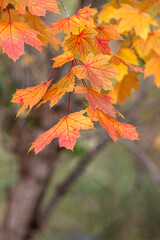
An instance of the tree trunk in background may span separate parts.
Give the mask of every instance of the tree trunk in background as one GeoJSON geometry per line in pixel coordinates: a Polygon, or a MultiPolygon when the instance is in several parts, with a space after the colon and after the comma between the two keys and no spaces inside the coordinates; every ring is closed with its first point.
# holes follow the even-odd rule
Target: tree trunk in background
{"type": "Polygon", "coordinates": [[[40,203],[53,169],[53,164],[58,156],[57,145],[55,142],[49,150],[44,152],[47,153],[36,157],[26,157],[26,161],[30,162],[28,167],[25,172],[21,172],[19,180],[15,189],[11,196],[9,207],[6,214],[0,239],[5,240],[22,240],[26,239],[29,232],[30,226],[34,217],[34,214],[40,203]]]}

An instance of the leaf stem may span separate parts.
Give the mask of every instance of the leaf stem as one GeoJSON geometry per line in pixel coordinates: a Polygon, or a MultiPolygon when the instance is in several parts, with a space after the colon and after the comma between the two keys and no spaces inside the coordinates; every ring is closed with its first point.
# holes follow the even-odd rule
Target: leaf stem
{"type": "Polygon", "coordinates": [[[67,116],[69,113],[70,105],[71,93],[72,92],[69,92],[69,96],[68,105],[67,116]]]}
{"type": "Polygon", "coordinates": [[[81,60],[77,59],[75,59],[76,63],[77,66],[77,61],[82,63],[84,66],[84,64],[81,60]]]}
{"type": "Polygon", "coordinates": [[[50,81],[56,69],[56,67],[52,72],[52,73],[47,81],[50,81]]]}
{"type": "Polygon", "coordinates": [[[70,16],[66,7],[63,0],[61,0],[61,2],[65,11],[67,15],[67,17],[71,17],[70,16]]]}
{"type": "Polygon", "coordinates": [[[13,22],[11,21],[11,17],[9,7],[8,5],[7,7],[9,18],[9,23],[13,22]]]}
{"type": "MultiPolygon", "coordinates": [[[[83,86],[88,88],[86,83],[85,83],[84,79],[81,79],[83,84],[83,86]]],[[[82,63],[83,65],[84,63],[83,62],[77,59],[75,59],[75,65],[78,65],[77,62],[78,61],[82,63]]]]}

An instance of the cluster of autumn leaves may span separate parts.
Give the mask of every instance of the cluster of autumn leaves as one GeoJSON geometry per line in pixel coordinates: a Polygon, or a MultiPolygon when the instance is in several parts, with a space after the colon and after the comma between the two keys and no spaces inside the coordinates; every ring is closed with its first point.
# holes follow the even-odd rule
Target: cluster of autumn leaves
{"type": "MultiPolygon", "coordinates": [[[[13,95],[12,102],[19,104],[23,104],[17,115],[29,107],[29,112],[35,105],[39,106],[48,101],[52,108],[67,91],[69,93],[68,110],[68,114],[61,119],[57,124],[43,134],[32,143],[31,149],[34,149],[37,154],[40,151],[55,138],[59,138],[60,147],[65,147],[72,150],[79,135],[79,130],[94,128],[93,123],[99,121],[102,126],[107,130],[111,138],[116,141],[121,137],[133,140],[138,139],[138,134],[134,126],[120,122],[115,119],[117,114],[123,117],[114,107],[113,103],[123,104],[130,93],[132,88],[138,89],[139,85],[137,76],[139,72],[143,72],[141,68],[134,66],[139,64],[137,57],[144,62],[146,61],[145,76],[155,74],[155,81],[158,86],[158,78],[154,72],[156,67],[149,71],[149,66],[155,57],[160,59],[159,53],[160,49],[158,42],[160,34],[155,27],[159,24],[145,11],[154,7],[149,2],[158,3],[154,0],[148,1],[144,0],[140,2],[136,0],[111,1],[103,7],[102,11],[98,15],[97,10],[88,6],[81,9],[73,16],[69,16],[66,10],[67,17],[54,22],[50,27],[46,26],[39,16],[44,16],[47,10],[57,13],[59,13],[57,1],[51,0],[47,1],[41,0],[9,0],[11,1],[3,0],[0,3],[1,8],[6,10],[2,14],[0,25],[0,44],[8,56],[16,60],[24,53],[24,42],[35,47],[41,51],[41,45],[48,43],[55,47],[58,40],[55,35],[63,30],[67,35],[62,44],[64,53],[54,58],[53,73],[57,68],[62,67],[65,63],[70,62],[70,69],[67,75],[62,78],[58,83],[54,84],[51,78],[34,87],[30,87],[25,89],[20,89],[13,95]],[[70,98],[72,92],[85,94],[88,107],[80,112],[69,113],[70,98]],[[117,41],[121,42],[120,49],[117,54],[112,52],[109,45],[111,41],[117,41]],[[112,79],[118,79],[113,88],[112,79]],[[129,32],[130,43],[126,36],[129,32]],[[12,4],[12,11],[8,4],[12,4]],[[153,55],[153,58],[149,58],[149,54],[153,55]],[[152,43],[156,41],[156,46],[152,43]],[[129,48],[132,44],[133,49],[129,48]],[[152,28],[156,29],[151,32],[152,28]]],[[[158,9],[152,9],[152,14],[158,9]]]]}

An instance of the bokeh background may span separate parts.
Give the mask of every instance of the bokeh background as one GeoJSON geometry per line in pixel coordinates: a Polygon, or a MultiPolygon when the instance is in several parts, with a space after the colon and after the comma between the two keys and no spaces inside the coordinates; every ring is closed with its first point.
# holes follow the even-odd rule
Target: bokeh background
{"type": "MultiPolygon", "coordinates": [[[[15,63],[4,54],[0,58],[0,219],[1,231],[10,231],[12,225],[9,221],[13,222],[25,233],[23,238],[15,238],[16,234],[11,230],[10,237],[2,240],[20,240],[97,240],[160,240],[160,103],[160,91],[153,83],[153,77],[143,80],[143,73],[140,77],[141,86],[139,92],[133,91],[131,96],[122,107],[117,107],[126,116],[126,121],[136,126],[140,136],[140,142],[137,144],[122,140],[118,143],[114,143],[108,137],[107,133],[97,124],[97,130],[82,132],[82,138],[78,140],[73,152],[58,148],[58,141],[54,140],[44,151],[36,156],[32,153],[26,154],[31,143],[40,134],[55,124],[64,114],[67,110],[66,99],[68,99],[67,95],[51,110],[46,104],[28,115],[23,114],[16,119],[17,106],[10,102],[13,94],[17,88],[23,88],[36,85],[50,76],[52,63],[51,59],[61,53],[63,49],[55,50],[50,46],[44,48],[42,55],[32,48],[25,45],[26,54],[15,63]],[[38,199],[33,195],[37,188],[40,193],[38,199]],[[28,217],[28,222],[22,221],[28,217]],[[29,211],[29,207],[35,209],[29,211]],[[37,205],[33,207],[32,203],[37,205]]],[[[74,14],[79,8],[88,5],[91,1],[69,0],[64,2],[70,14],[74,14]]],[[[78,110],[84,106],[82,97],[77,98],[72,95],[71,106],[71,111],[78,110]]],[[[60,69],[56,76],[55,81],[64,76],[68,68],[66,63],[64,70],[60,69]]],[[[100,9],[107,0],[92,1],[92,5],[100,9]]],[[[46,20],[49,25],[56,20],[57,16],[48,13],[46,20]]],[[[113,49],[118,46],[113,44],[113,49]]],[[[62,34],[58,37],[63,38],[62,34]]]]}

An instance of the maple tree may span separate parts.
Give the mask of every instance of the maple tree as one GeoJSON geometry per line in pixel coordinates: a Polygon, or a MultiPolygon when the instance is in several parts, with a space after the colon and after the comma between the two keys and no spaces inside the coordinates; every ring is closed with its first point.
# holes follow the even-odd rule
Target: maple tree
{"type": "Polygon", "coordinates": [[[39,16],[45,16],[47,10],[59,14],[58,2],[53,0],[48,1],[40,0],[1,0],[0,5],[2,10],[0,24],[0,44],[4,53],[15,61],[24,53],[24,43],[31,45],[41,51],[43,45],[49,43],[57,50],[60,43],[64,52],[53,59],[53,71],[48,80],[43,82],[36,86],[23,89],[18,89],[13,96],[12,103],[23,104],[18,112],[17,116],[29,107],[28,113],[34,106],[38,107],[49,100],[52,108],[67,91],[69,96],[67,114],[54,126],[34,141],[30,149],[35,149],[36,153],[40,151],[55,138],[59,138],[60,147],[65,147],[72,150],[79,135],[79,130],[84,129],[94,128],[93,122],[99,121],[102,126],[106,129],[112,139],[116,141],[121,137],[133,140],[138,140],[139,138],[135,127],[129,124],[119,122],[116,118],[117,114],[122,116],[113,105],[117,103],[122,105],[130,95],[132,89],[138,90],[140,85],[138,81],[138,74],[143,72],[142,68],[144,67],[144,77],[154,75],[154,79],[157,86],[160,87],[160,81],[158,72],[160,64],[160,33],[155,16],[160,12],[160,1],[153,0],[149,1],[125,0],[113,0],[103,6],[103,10],[98,13],[96,9],[89,6],[85,7],[72,16],[70,16],[65,6],[63,1],[61,1],[67,16],[47,26],[39,16]],[[70,113],[71,92],[76,94],[81,93],[85,94],[87,102],[87,108],[79,112],[70,113]],[[58,83],[54,83],[52,78],[57,68],[61,67],[70,61],[70,71],[58,83]],[[116,54],[111,50],[110,41],[117,41],[119,44],[119,49],[116,54]],[[62,43],[55,34],[64,31],[65,37],[62,43]],[[157,5],[156,10],[152,5],[157,5]]]}

